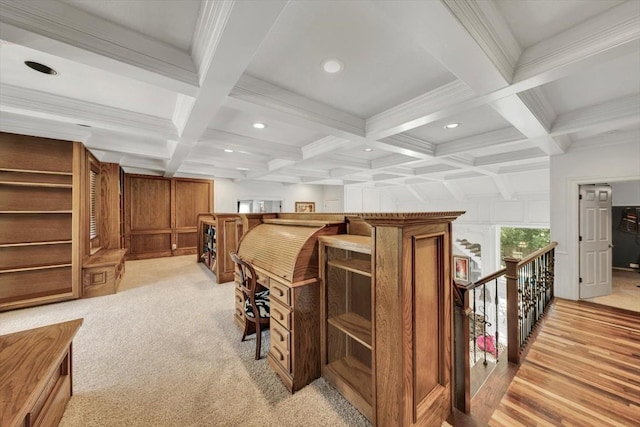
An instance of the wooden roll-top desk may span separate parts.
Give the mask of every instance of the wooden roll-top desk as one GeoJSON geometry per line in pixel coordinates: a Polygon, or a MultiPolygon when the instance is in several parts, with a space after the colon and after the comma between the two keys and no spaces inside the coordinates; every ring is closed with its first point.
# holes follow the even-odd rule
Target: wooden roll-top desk
{"type": "MultiPolygon", "coordinates": [[[[267,356],[269,364],[292,393],[322,375],[375,425],[386,426],[441,425],[452,410],[452,325],[451,222],[464,212],[430,212],[426,213],[306,213],[302,214],[286,213],[242,216],[246,231],[239,244],[238,254],[254,266],[260,282],[271,289],[270,349],[267,356]]],[[[236,289],[235,320],[244,326],[243,294],[236,289]]]]}

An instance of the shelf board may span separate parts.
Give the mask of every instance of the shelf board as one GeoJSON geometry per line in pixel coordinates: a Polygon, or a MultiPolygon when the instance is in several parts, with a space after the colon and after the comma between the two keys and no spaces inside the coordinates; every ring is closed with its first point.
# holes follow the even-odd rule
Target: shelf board
{"type": "Polygon", "coordinates": [[[329,378],[331,382],[335,384],[345,397],[348,395],[356,398],[355,402],[351,401],[357,407],[362,410],[365,415],[371,414],[372,390],[372,372],[370,368],[351,355],[337,360],[325,366],[323,374],[329,378]],[[352,391],[346,394],[341,390],[345,384],[352,391]]]}
{"type": "Polygon", "coordinates": [[[337,259],[328,261],[328,265],[368,277],[371,277],[371,261],[369,260],[357,259],[337,259]]]}
{"type": "Polygon", "coordinates": [[[52,245],[67,244],[71,244],[73,240],[65,240],[61,241],[52,241],[36,242],[14,243],[0,244],[0,247],[16,247],[31,246],[52,245]]]}
{"type": "Polygon", "coordinates": [[[40,211],[0,211],[0,213],[5,214],[71,214],[74,212],[71,210],[52,210],[42,211],[38,210],[40,211]]]}
{"type": "Polygon", "coordinates": [[[73,185],[71,184],[50,183],[38,182],[31,182],[9,181],[0,181],[0,185],[22,186],[27,187],[38,187],[61,188],[65,188],[72,189],[73,185]]]}
{"type": "Polygon", "coordinates": [[[368,320],[357,314],[350,312],[348,312],[343,314],[329,318],[328,323],[346,334],[370,350],[372,349],[371,338],[371,321],[368,320]]]}
{"type": "Polygon", "coordinates": [[[330,236],[320,236],[319,240],[328,246],[350,251],[368,254],[371,254],[371,237],[369,236],[343,234],[330,236]]]}
{"type": "Polygon", "coordinates": [[[11,172],[24,173],[37,174],[58,175],[69,176],[73,176],[73,172],[52,171],[38,170],[17,169],[7,168],[0,168],[0,171],[5,172],[11,172]]]}
{"type": "Polygon", "coordinates": [[[55,268],[71,267],[73,265],[69,263],[70,264],[60,264],[48,265],[32,267],[16,268],[12,269],[0,270],[0,274],[5,273],[10,273],[28,271],[45,270],[55,268]]]}

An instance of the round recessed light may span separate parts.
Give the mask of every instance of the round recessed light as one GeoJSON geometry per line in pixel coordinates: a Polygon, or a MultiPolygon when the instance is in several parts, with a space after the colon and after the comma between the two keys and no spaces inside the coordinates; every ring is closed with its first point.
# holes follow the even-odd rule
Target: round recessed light
{"type": "Polygon", "coordinates": [[[366,152],[370,152],[374,150],[371,148],[365,148],[364,151],[366,152]]]}
{"type": "Polygon", "coordinates": [[[58,75],[57,71],[46,65],[37,62],[31,61],[25,61],[24,64],[30,68],[41,73],[51,75],[58,75]]]}
{"type": "Polygon", "coordinates": [[[322,65],[325,72],[333,74],[337,73],[343,70],[344,66],[344,65],[340,60],[333,58],[324,61],[322,65]]]}
{"type": "Polygon", "coordinates": [[[248,171],[249,169],[245,167],[237,167],[236,169],[240,171],[248,171]]]}
{"type": "Polygon", "coordinates": [[[257,122],[253,124],[253,127],[257,129],[264,129],[268,126],[266,124],[259,122],[257,122]]]}
{"type": "Polygon", "coordinates": [[[89,128],[93,127],[92,126],[84,124],[78,123],[77,126],[89,128]]]}
{"type": "Polygon", "coordinates": [[[454,129],[460,126],[460,123],[449,123],[444,126],[444,128],[449,129],[454,129]]]}
{"type": "Polygon", "coordinates": [[[234,151],[231,149],[224,149],[224,152],[228,153],[232,153],[234,151]]]}

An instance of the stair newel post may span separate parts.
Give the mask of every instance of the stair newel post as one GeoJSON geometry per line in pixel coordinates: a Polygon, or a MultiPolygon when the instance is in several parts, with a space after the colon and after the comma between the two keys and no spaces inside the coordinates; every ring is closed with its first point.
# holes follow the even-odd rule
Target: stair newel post
{"type": "Polygon", "coordinates": [[[506,279],[507,301],[506,307],[507,311],[508,358],[509,362],[519,364],[520,344],[520,318],[518,276],[518,264],[521,259],[506,257],[504,260],[506,264],[506,279]]]}

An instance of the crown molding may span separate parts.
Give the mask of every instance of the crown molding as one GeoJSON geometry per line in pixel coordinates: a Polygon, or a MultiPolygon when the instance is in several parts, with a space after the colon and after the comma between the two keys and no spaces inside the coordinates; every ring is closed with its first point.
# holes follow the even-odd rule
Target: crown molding
{"type": "Polygon", "coordinates": [[[198,77],[189,53],[122,26],[100,18],[64,3],[54,0],[36,1],[0,0],[0,21],[3,25],[2,38],[8,41],[53,54],[92,66],[104,69],[171,90],[192,95],[197,94],[198,84],[198,77]]]}
{"type": "Polygon", "coordinates": [[[54,121],[25,116],[4,111],[0,111],[0,131],[11,133],[71,141],[77,141],[85,143],[91,136],[92,133],[90,129],[79,127],[74,124],[54,121]]]}
{"type": "Polygon", "coordinates": [[[610,128],[617,126],[622,126],[640,122],[640,95],[632,95],[608,102],[593,106],[569,112],[558,116],[551,130],[551,134],[555,136],[603,126],[606,125],[610,128]]]}
{"type": "Polygon", "coordinates": [[[227,100],[227,106],[246,111],[259,113],[277,117],[279,119],[305,126],[342,138],[353,140],[361,140],[364,136],[364,120],[353,115],[307,98],[244,73],[231,91],[227,100]]]}
{"type": "Polygon", "coordinates": [[[500,129],[451,141],[438,144],[435,151],[435,157],[439,157],[450,156],[475,150],[509,144],[516,142],[525,141],[527,138],[522,135],[518,130],[512,127],[508,127],[500,129]]]}
{"type": "Polygon", "coordinates": [[[548,159],[550,156],[538,148],[529,148],[523,150],[515,151],[487,156],[479,157],[475,158],[474,165],[477,167],[481,167],[499,164],[518,162],[531,162],[542,159],[548,159]]]}
{"type": "MultiPolygon", "coordinates": [[[[457,111],[455,105],[475,98],[475,92],[461,80],[455,80],[442,86],[366,119],[366,132],[367,138],[377,140],[409,130],[429,123],[447,116],[457,111]],[[451,110],[443,113],[447,109],[451,110]]],[[[464,110],[473,106],[463,106],[464,110]]]]}
{"type": "Polygon", "coordinates": [[[510,30],[508,25],[493,2],[464,2],[453,0],[443,0],[443,2],[456,17],[469,33],[497,68],[506,81],[510,82],[512,80],[516,64],[522,51],[510,30]]]}
{"type": "Polygon", "coordinates": [[[70,123],[80,123],[110,130],[170,138],[176,136],[176,130],[170,120],[144,114],[101,105],[24,88],[4,84],[0,84],[0,110],[28,116],[60,121],[70,123]]]}
{"type": "Polygon", "coordinates": [[[459,170],[459,167],[449,164],[445,164],[440,163],[426,166],[418,167],[414,169],[414,175],[424,175],[448,172],[459,170]]]}
{"type": "Polygon", "coordinates": [[[202,4],[200,14],[195,28],[192,45],[192,57],[200,76],[206,75],[214,55],[221,40],[226,25],[231,15],[235,0],[220,1],[218,0],[205,0],[202,4]]]}
{"type": "Polygon", "coordinates": [[[139,138],[133,138],[127,134],[105,134],[97,131],[87,140],[85,144],[87,148],[108,152],[115,152],[124,155],[140,157],[161,160],[167,160],[171,158],[169,146],[166,140],[146,140],[139,138]]]}
{"type": "Polygon", "coordinates": [[[603,148],[606,147],[633,143],[638,144],[640,140],[640,131],[632,131],[609,134],[602,134],[576,141],[572,144],[568,151],[572,152],[603,148]]]}
{"type": "MultiPolygon", "coordinates": [[[[377,159],[371,160],[371,169],[383,169],[389,168],[394,166],[406,164],[407,162],[416,161],[414,157],[407,156],[402,154],[394,154],[377,159]]],[[[391,172],[387,169],[386,172],[391,172]]]]}
{"type": "MultiPolygon", "coordinates": [[[[583,66],[581,62],[585,60],[592,61],[598,61],[597,57],[602,54],[629,44],[628,49],[637,50],[640,33],[640,10],[636,1],[627,1],[595,17],[581,23],[562,33],[544,40],[526,49],[522,54],[514,76],[514,83],[540,77],[544,73],[558,74],[561,68],[570,67],[577,69],[583,66]]],[[[546,83],[548,79],[537,83],[546,83]]],[[[556,74],[555,78],[562,77],[556,74]]]]}
{"type": "Polygon", "coordinates": [[[297,162],[291,160],[279,159],[272,159],[274,160],[270,160],[267,164],[268,168],[268,172],[272,172],[281,169],[291,166],[291,165],[295,165],[297,162]]]}
{"type": "Polygon", "coordinates": [[[398,134],[383,139],[375,143],[374,147],[401,154],[422,159],[430,159],[434,157],[436,149],[434,144],[428,141],[404,134],[398,134]]]}
{"type": "Polygon", "coordinates": [[[333,152],[355,147],[355,146],[360,145],[349,140],[332,136],[327,136],[302,147],[302,151],[303,159],[306,160],[333,152]]]}
{"type": "Polygon", "coordinates": [[[547,98],[541,87],[536,87],[526,91],[522,92],[517,95],[538,122],[543,125],[544,129],[548,132],[550,131],[551,127],[557,116],[555,110],[547,98]]]}
{"type": "Polygon", "coordinates": [[[296,146],[287,145],[245,136],[213,129],[207,129],[200,139],[200,143],[206,142],[207,146],[212,146],[222,148],[231,148],[245,151],[251,154],[256,154],[265,155],[271,158],[279,158],[287,160],[302,161],[303,157],[302,149],[296,146]]]}

